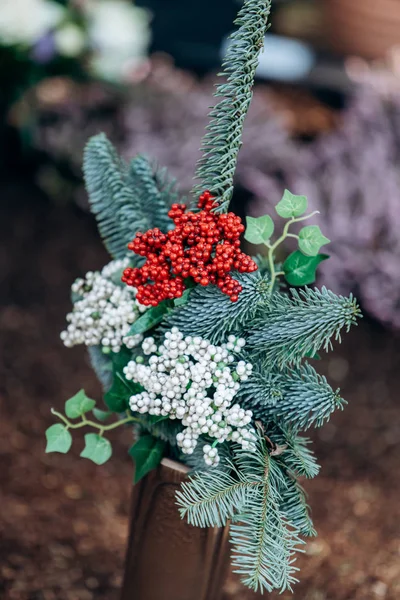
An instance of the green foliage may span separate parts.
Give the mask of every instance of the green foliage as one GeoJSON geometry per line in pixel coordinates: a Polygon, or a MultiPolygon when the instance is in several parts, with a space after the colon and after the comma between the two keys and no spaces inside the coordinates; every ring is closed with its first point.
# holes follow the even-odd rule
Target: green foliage
{"type": "Polygon", "coordinates": [[[307,288],[301,291],[291,290],[290,296],[278,293],[274,295],[264,313],[249,332],[248,339],[248,348],[252,355],[262,355],[266,365],[282,368],[288,365],[299,365],[302,359],[309,353],[315,354],[321,349],[327,351],[332,348],[332,339],[340,341],[341,329],[349,330],[351,325],[356,324],[357,319],[361,314],[357,303],[351,294],[348,298],[336,295],[324,287],[320,290],[307,288]]]}
{"type": "Polygon", "coordinates": [[[85,447],[80,455],[82,458],[86,458],[98,465],[102,465],[110,459],[112,455],[112,448],[110,442],[99,434],[91,433],[86,433],[85,436],[85,447]]]}
{"type": "Polygon", "coordinates": [[[57,452],[64,454],[68,452],[71,447],[72,443],[72,437],[68,430],[64,425],[59,424],[55,424],[46,429],[46,438],[47,442],[46,449],[46,453],[57,452]]]}
{"type": "Polygon", "coordinates": [[[129,178],[132,189],[136,191],[143,215],[148,224],[148,228],[157,227],[163,231],[167,231],[173,225],[172,221],[168,216],[168,210],[172,204],[180,202],[180,197],[176,190],[177,183],[175,179],[170,176],[166,168],[153,168],[149,161],[145,156],[139,155],[132,160],[129,169],[129,178]]]}
{"type": "Polygon", "coordinates": [[[302,543],[298,535],[299,530],[291,519],[292,515],[298,520],[299,511],[298,507],[294,510],[288,499],[282,497],[282,489],[286,492],[287,482],[279,463],[269,454],[265,441],[260,438],[253,453],[236,447],[231,473],[222,472],[218,469],[211,469],[204,473],[198,473],[185,483],[177,494],[177,502],[180,509],[181,516],[187,518],[188,522],[201,527],[222,526],[231,518],[234,523],[231,527],[231,540],[234,546],[233,563],[236,571],[241,574],[244,584],[255,590],[291,589],[291,585],[296,581],[294,577],[296,569],[293,564],[294,556],[302,543]]]}
{"type": "Polygon", "coordinates": [[[112,371],[112,362],[111,358],[109,354],[104,354],[101,346],[90,346],[87,348],[91,364],[99,380],[103,387],[107,391],[111,387],[112,383],[113,376],[112,371]]]}
{"type": "Polygon", "coordinates": [[[320,263],[329,258],[329,255],[321,254],[314,256],[307,256],[298,250],[289,255],[283,265],[283,270],[287,281],[290,285],[299,286],[309,285],[315,282],[316,276],[316,270],[320,263]]]}
{"type": "Polygon", "coordinates": [[[256,367],[247,381],[242,382],[238,394],[242,405],[253,410],[264,410],[266,406],[273,407],[278,403],[283,396],[282,385],[282,374],[279,372],[266,370],[262,365],[256,362],[256,367]]]}
{"type": "Polygon", "coordinates": [[[263,47],[264,39],[267,28],[267,22],[271,7],[271,0],[244,0],[243,6],[240,10],[236,22],[239,27],[232,35],[223,66],[223,75],[227,81],[218,86],[214,96],[223,98],[211,111],[208,131],[203,139],[202,147],[203,155],[199,162],[196,176],[200,181],[194,190],[196,196],[208,188],[216,197],[221,211],[226,211],[232,196],[234,175],[239,151],[241,146],[241,138],[244,121],[251,101],[254,78],[260,52],[263,47]]]}
{"type": "Polygon", "coordinates": [[[169,301],[162,301],[158,306],[152,307],[145,311],[143,315],[133,323],[132,327],[130,328],[129,335],[135,335],[144,333],[151,329],[160,323],[165,315],[171,307],[169,301]]]}
{"type": "Polygon", "coordinates": [[[164,321],[164,328],[176,326],[186,335],[200,336],[209,340],[213,343],[224,342],[229,334],[241,331],[254,319],[256,315],[268,302],[268,293],[269,283],[267,278],[262,276],[259,272],[245,275],[235,274],[235,278],[242,284],[243,290],[240,294],[237,302],[231,302],[228,296],[224,295],[217,286],[197,287],[191,291],[187,303],[171,312],[164,321]]]}
{"type": "Polygon", "coordinates": [[[274,443],[281,447],[285,448],[284,452],[280,455],[279,462],[284,465],[288,472],[295,476],[302,476],[311,479],[318,475],[320,468],[316,461],[315,455],[309,448],[311,441],[307,438],[299,436],[295,431],[281,425],[279,428],[273,428],[273,433],[270,434],[273,439],[274,443]]]}
{"type": "Polygon", "coordinates": [[[299,233],[299,247],[301,251],[307,256],[313,257],[317,256],[322,246],[330,243],[330,240],[323,235],[319,227],[320,226],[312,225],[311,226],[307,226],[301,229],[299,233]]]}
{"type": "Polygon", "coordinates": [[[75,419],[80,417],[86,413],[92,411],[97,403],[93,399],[88,398],[84,390],[81,390],[74,396],[65,402],[65,413],[67,417],[71,419],[75,419]]]}
{"type": "Polygon", "coordinates": [[[127,381],[123,373],[123,369],[132,358],[132,353],[128,350],[124,348],[118,353],[112,355],[112,363],[113,375],[112,384],[104,396],[104,400],[109,410],[116,413],[122,413],[129,408],[129,398],[134,394],[139,392],[138,386],[127,381]]]}
{"type": "Polygon", "coordinates": [[[305,213],[307,209],[308,203],[307,197],[293,194],[289,190],[285,190],[284,194],[280,202],[275,207],[277,214],[283,218],[289,219],[292,218],[297,218],[301,216],[305,213]]]}
{"type": "Polygon", "coordinates": [[[280,511],[293,526],[298,530],[300,535],[307,537],[315,537],[317,534],[310,515],[305,493],[301,485],[291,476],[284,476],[284,485],[280,490],[280,511]]]}
{"type": "Polygon", "coordinates": [[[117,154],[116,150],[103,133],[91,138],[86,147],[84,157],[84,175],[92,211],[96,216],[100,233],[107,248],[113,258],[123,258],[127,253],[127,245],[138,231],[158,226],[164,229],[172,223],[167,216],[169,205],[179,199],[174,190],[175,182],[167,174],[165,170],[154,170],[144,156],[137,156],[128,167],[117,154]]]}
{"type": "Polygon", "coordinates": [[[151,435],[145,435],[138,440],[131,448],[129,451],[130,456],[135,460],[135,483],[136,483],[151,471],[157,467],[161,461],[163,457],[166,444],[164,441],[151,435]]]}
{"type": "Polygon", "coordinates": [[[291,373],[285,380],[283,397],[276,406],[268,410],[268,414],[279,422],[284,422],[296,428],[305,430],[313,426],[322,427],[336,409],[342,409],[345,402],[341,397],[339,391],[334,391],[328,383],[325,377],[318,374],[311,365],[306,364],[291,373]]]}
{"type": "Polygon", "coordinates": [[[246,217],[246,226],[245,239],[253,244],[267,244],[273,234],[274,230],[274,223],[272,219],[269,215],[265,215],[260,217],[255,218],[251,217],[246,217]]]}

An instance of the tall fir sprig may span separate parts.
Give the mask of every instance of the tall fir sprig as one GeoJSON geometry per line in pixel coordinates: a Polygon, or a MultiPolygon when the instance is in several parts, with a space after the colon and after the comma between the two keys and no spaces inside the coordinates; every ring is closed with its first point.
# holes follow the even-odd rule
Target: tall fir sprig
{"type": "Polygon", "coordinates": [[[263,47],[271,6],[271,0],[245,0],[235,22],[239,27],[231,36],[221,75],[227,80],[218,86],[214,96],[222,98],[210,112],[210,123],[202,144],[203,155],[199,162],[195,178],[199,180],[193,191],[196,196],[207,188],[216,196],[220,211],[227,211],[233,192],[233,184],[239,150],[240,150],[243,127],[252,97],[252,92],[259,55],[263,47]]]}

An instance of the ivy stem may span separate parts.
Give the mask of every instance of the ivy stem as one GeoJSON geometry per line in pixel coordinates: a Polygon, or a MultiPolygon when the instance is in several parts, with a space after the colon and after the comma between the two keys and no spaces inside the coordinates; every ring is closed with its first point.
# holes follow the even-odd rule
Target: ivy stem
{"type": "Polygon", "coordinates": [[[68,429],[76,429],[88,426],[99,430],[101,436],[105,431],[109,431],[123,425],[133,422],[141,422],[138,418],[133,417],[129,417],[115,422],[109,425],[101,425],[93,421],[87,419],[83,416],[81,421],[77,423],[73,423],[67,419],[64,415],[52,409],[51,412],[61,420],[62,420],[68,429]]]}
{"type": "Polygon", "coordinates": [[[269,290],[270,295],[272,295],[276,280],[279,275],[284,275],[284,271],[277,272],[275,271],[274,255],[277,248],[289,237],[299,239],[299,236],[295,234],[289,232],[289,227],[295,223],[303,221],[311,218],[317,214],[319,214],[319,211],[315,211],[310,214],[300,217],[293,217],[285,224],[282,235],[271,245],[267,243],[268,251],[268,260],[271,278],[269,290]]]}

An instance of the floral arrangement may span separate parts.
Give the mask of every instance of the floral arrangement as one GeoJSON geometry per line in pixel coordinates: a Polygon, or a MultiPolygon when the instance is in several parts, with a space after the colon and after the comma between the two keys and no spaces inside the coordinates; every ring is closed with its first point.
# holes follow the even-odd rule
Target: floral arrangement
{"type": "Polygon", "coordinates": [[[338,296],[326,289],[311,289],[318,265],[328,257],[319,250],[329,242],[317,225],[306,225],[296,234],[292,226],[316,216],[308,211],[307,197],[286,192],[274,209],[285,225],[278,236],[271,216],[248,218],[246,229],[237,215],[228,212],[244,120],[251,100],[256,65],[263,44],[271,0],[244,0],[224,66],[227,81],[217,88],[218,104],[212,109],[209,128],[203,141],[203,155],[197,170],[198,183],[191,206],[176,193],[176,181],[140,154],[128,164],[121,160],[104,134],[91,139],[85,152],[84,173],[91,206],[106,246],[114,260],[99,273],[89,273],[72,287],[73,309],[62,337],[66,345],[87,344],[94,368],[104,386],[105,411],[82,390],[65,403],[65,414],[53,411],[59,422],[47,429],[47,452],[68,452],[72,443],[71,430],[89,428],[81,456],[101,465],[113,455],[107,432],[118,427],[133,426],[135,441],[129,452],[135,462],[135,482],[157,467],[164,456],[186,463],[193,471],[177,494],[177,509],[190,524],[201,527],[230,526],[234,565],[246,585],[255,590],[290,589],[296,580],[295,553],[301,549],[303,536],[316,535],[299,477],[315,477],[320,469],[302,431],[324,425],[334,410],[343,408],[344,400],[312,366],[314,360],[356,322],[361,313],[354,298],[338,296]],[[264,247],[266,258],[248,256],[239,248],[242,233],[250,244],[264,247]],[[287,238],[295,238],[298,248],[280,265],[275,256],[287,238]]]}
{"type": "Polygon", "coordinates": [[[16,85],[21,88],[50,74],[71,74],[78,77],[87,76],[98,77],[116,82],[127,80],[132,72],[142,64],[149,44],[149,14],[143,9],[133,6],[129,0],[71,0],[61,3],[56,0],[5,0],[0,11],[0,51],[4,59],[4,65],[10,72],[9,77],[15,77],[19,74],[24,81],[19,80],[16,85]]]}

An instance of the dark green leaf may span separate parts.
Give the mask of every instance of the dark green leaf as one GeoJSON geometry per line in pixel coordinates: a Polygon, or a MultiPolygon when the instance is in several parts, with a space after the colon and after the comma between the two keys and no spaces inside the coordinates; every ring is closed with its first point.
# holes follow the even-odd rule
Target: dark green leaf
{"type": "Polygon", "coordinates": [[[318,352],[310,351],[305,354],[305,358],[308,358],[316,360],[321,360],[321,356],[318,352]]]}
{"type": "Polygon", "coordinates": [[[129,451],[130,456],[135,460],[135,482],[136,483],[159,465],[162,459],[166,445],[164,441],[149,435],[145,435],[138,440],[131,448],[129,451]]]}
{"type": "Polygon", "coordinates": [[[72,443],[72,436],[64,425],[60,424],[54,424],[46,430],[46,436],[47,442],[46,449],[46,453],[55,452],[63,453],[64,454],[68,452],[71,447],[72,443]]]}
{"type": "Polygon", "coordinates": [[[85,447],[80,456],[88,459],[92,461],[97,465],[101,465],[108,461],[112,454],[112,449],[111,444],[108,440],[97,434],[93,433],[89,433],[85,435],[85,447]]]}
{"type": "Polygon", "coordinates": [[[132,352],[124,348],[118,353],[112,355],[113,377],[111,386],[104,396],[104,400],[109,410],[117,413],[121,413],[127,410],[129,406],[129,400],[130,396],[141,391],[141,388],[135,384],[126,380],[123,371],[124,368],[132,358],[132,352]]]}
{"type": "Polygon", "coordinates": [[[284,218],[290,218],[302,216],[307,210],[308,202],[306,197],[293,194],[288,190],[285,190],[284,194],[280,202],[276,206],[275,208],[278,215],[284,218]]]}
{"type": "Polygon", "coordinates": [[[103,422],[105,421],[112,416],[113,412],[111,411],[106,411],[96,408],[94,408],[92,412],[94,416],[98,421],[103,422]]]}
{"type": "Polygon", "coordinates": [[[299,251],[294,251],[286,260],[283,266],[283,271],[284,269],[286,279],[290,285],[299,286],[308,285],[314,283],[316,276],[316,269],[321,262],[329,258],[329,256],[324,254],[317,255],[316,257],[308,257],[299,251]]]}
{"type": "Polygon", "coordinates": [[[134,322],[128,334],[129,335],[134,335],[141,334],[146,332],[160,323],[163,317],[168,311],[170,308],[170,303],[163,301],[158,306],[149,308],[138,320],[134,322]]]}
{"type": "Polygon", "coordinates": [[[85,391],[82,389],[73,397],[66,401],[65,406],[65,412],[66,416],[70,419],[75,419],[90,411],[95,407],[96,403],[95,401],[87,397],[85,391]]]}
{"type": "Polygon", "coordinates": [[[330,240],[323,235],[319,227],[320,226],[313,225],[307,226],[302,229],[299,234],[299,247],[302,252],[307,256],[317,256],[322,246],[330,243],[330,240]]]}
{"type": "Polygon", "coordinates": [[[174,300],[174,306],[176,307],[181,306],[187,303],[188,300],[191,292],[191,289],[186,289],[183,293],[181,297],[174,300]]]}
{"type": "Polygon", "coordinates": [[[274,223],[272,219],[269,215],[265,215],[260,217],[255,218],[251,217],[246,217],[246,223],[247,225],[245,235],[245,239],[249,242],[253,244],[267,244],[274,231],[274,223]]]}

